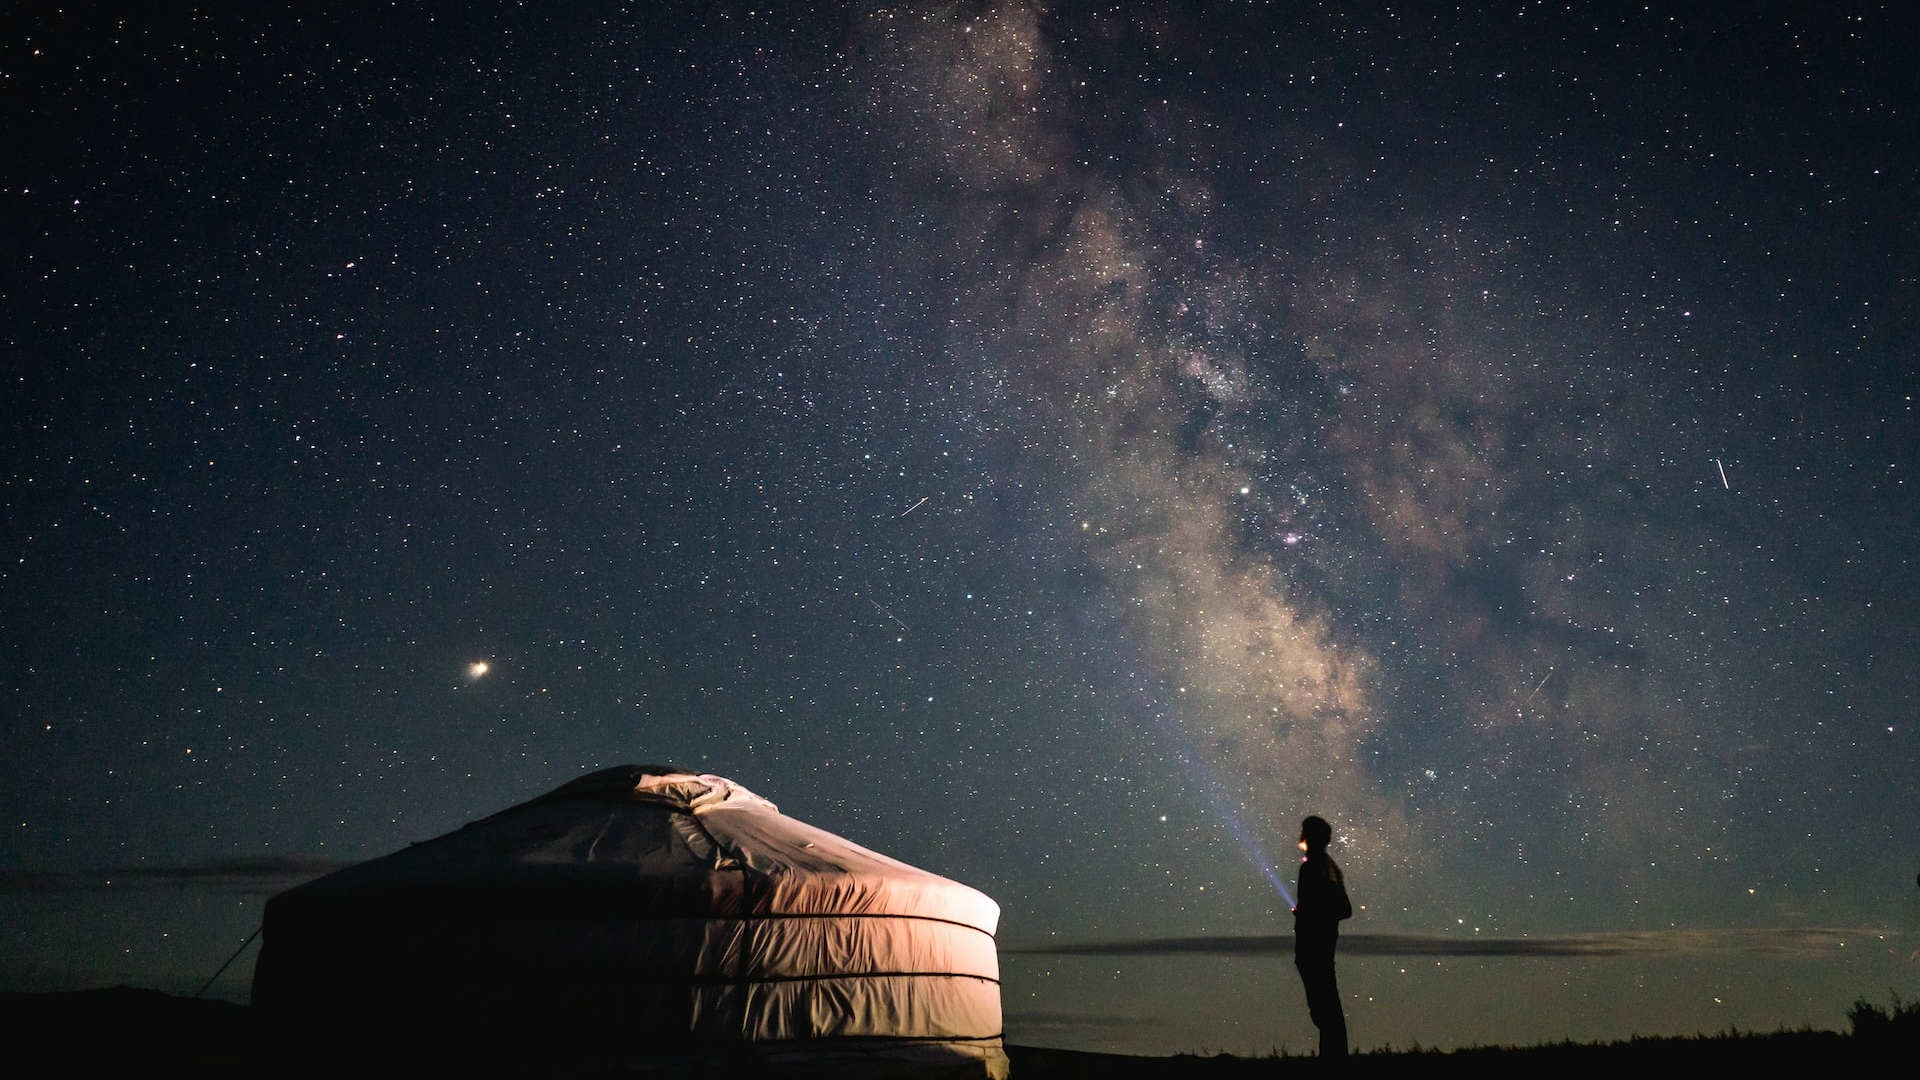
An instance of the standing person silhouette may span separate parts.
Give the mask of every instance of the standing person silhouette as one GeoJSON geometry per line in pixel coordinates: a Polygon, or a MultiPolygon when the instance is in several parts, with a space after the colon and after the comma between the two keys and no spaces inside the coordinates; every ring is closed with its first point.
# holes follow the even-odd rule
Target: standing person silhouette
{"type": "Polygon", "coordinates": [[[1317,815],[1303,819],[1298,847],[1305,853],[1297,881],[1297,903],[1293,910],[1295,921],[1295,963],[1303,982],[1311,1019],[1320,1033],[1319,1055],[1324,1058],[1345,1058],[1349,1052],[1342,1004],[1335,976],[1334,956],[1338,938],[1338,923],[1353,915],[1341,872],[1325,852],[1331,838],[1331,825],[1317,815]]]}

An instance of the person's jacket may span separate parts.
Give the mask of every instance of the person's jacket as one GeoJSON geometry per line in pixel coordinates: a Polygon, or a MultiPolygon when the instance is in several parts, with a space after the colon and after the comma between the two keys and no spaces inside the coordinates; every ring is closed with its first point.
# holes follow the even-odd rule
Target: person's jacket
{"type": "Polygon", "coordinates": [[[1337,922],[1350,918],[1354,912],[1344,887],[1344,880],[1340,870],[1324,852],[1310,854],[1302,863],[1298,879],[1297,903],[1294,911],[1296,931],[1314,931],[1337,933],[1337,922]]]}

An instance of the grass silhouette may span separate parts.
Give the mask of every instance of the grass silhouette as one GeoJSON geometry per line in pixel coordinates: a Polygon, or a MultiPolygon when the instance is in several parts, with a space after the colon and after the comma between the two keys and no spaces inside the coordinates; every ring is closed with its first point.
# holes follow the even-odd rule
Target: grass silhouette
{"type": "MultiPolygon", "coordinates": [[[[13,1060],[36,1066],[35,1073],[103,1074],[109,1069],[137,1069],[144,1072],[193,1070],[198,1077],[258,1076],[267,1068],[279,1075],[304,1076],[301,1047],[277,1046],[256,1027],[248,1007],[122,988],[63,993],[0,994],[0,1026],[14,1035],[13,1060]]],[[[1808,1029],[1762,1033],[1737,1031],[1681,1037],[1637,1037],[1609,1043],[1562,1042],[1528,1046],[1484,1046],[1449,1050],[1382,1047],[1354,1054],[1340,1069],[1347,1074],[1489,1077],[1548,1068],[1808,1069],[1881,1068],[1888,1060],[1913,1060],[1920,1049],[1920,1000],[1908,1001],[1895,992],[1890,1007],[1859,999],[1848,1010],[1849,1032],[1808,1029]]],[[[1075,1080],[1080,1077],[1169,1079],[1295,1076],[1318,1065],[1312,1056],[1279,1050],[1263,1056],[1181,1054],[1168,1057],[1140,1057],[1014,1045],[1007,1048],[1015,1080],[1075,1080]]],[[[388,1075],[377,1061],[367,1061],[362,1075],[388,1075]]],[[[469,1033],[449,1033],[455,1039],[472,1039],[469,1033]]]]}

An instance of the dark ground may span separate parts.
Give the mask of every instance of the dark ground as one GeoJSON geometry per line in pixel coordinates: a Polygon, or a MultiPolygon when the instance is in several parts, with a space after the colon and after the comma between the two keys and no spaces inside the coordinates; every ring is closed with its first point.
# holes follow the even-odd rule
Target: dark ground
{"type": "MultiPolygon", "coordinates": [[[[171,997],[155,991],[124,988],[48,994],[0,994],[0,1031],[7,1032],[17,1061],[29,1063],[34,1075],[52,1072],[94,1076],[121,1070],[188,1072],[199,1077],[300,1073],[303,1062],[313,1072],[339,1076],[338,1059],[319,1069],[326,1047],[267,1045],[246,1005],[171,997]]],[[[1888,1049],[1911,1060],[1912,1039],[1864,1038],[1822,1030],[1765,1034],[1735,1033],[1687,1038],[1638,1039],[1610,1044],[1564,1044],[1519,1048],[1481,1048],[1453,1051],[1393,1050],[1359,1054],[1342,1071],[1353,1074],[1428,1076],[1459,1074],[1481,1076],[1599,1067],[1613,1070],[1665,1068],[1725,1071],[1755,1068],[1829,1070],[1886,1063],[1888,1049]]],[[[1093,1077],[1212,1078],[1284,1075],[1320,1071],[1320,1063],[1311,1057],[1135,1057],[1009,1045],[1015,1080],[1093,1077]]],[[[360,1076],[420,1072],[419,1067],[372,1067],[362,1058],[353,1069],[360,1076]]],[[[556,1033],[556,1051],[579,1036],[604,1037],[605,1033],[556,1033]]],[[[429,1072],[449,1061],[420,1062],[429,1072]]],[[[461,1073],[473,1075],[473,1062],[465,1062],[461,1073]]]]}

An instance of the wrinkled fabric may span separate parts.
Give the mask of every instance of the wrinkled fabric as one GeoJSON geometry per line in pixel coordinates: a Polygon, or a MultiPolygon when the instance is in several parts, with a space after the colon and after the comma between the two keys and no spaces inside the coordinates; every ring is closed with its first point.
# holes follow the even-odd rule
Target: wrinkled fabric
{"type": "Polygon", "coordinates": [[[924,1048],[951,1039],[990,1075],[1004,1066],[995,932],[999,907],[982,894],[779,814],[774,804],[721,777],[627,767],[600,772],[444,836],[292,889],[270,900],[254,994],[261,1009],[347,1021],[481,1024],[509,1043],[550,1022],[587,1026],[663,1048],[757,1044],[825,1045],[835,1040],[907,1040],[924,1048]]]}

